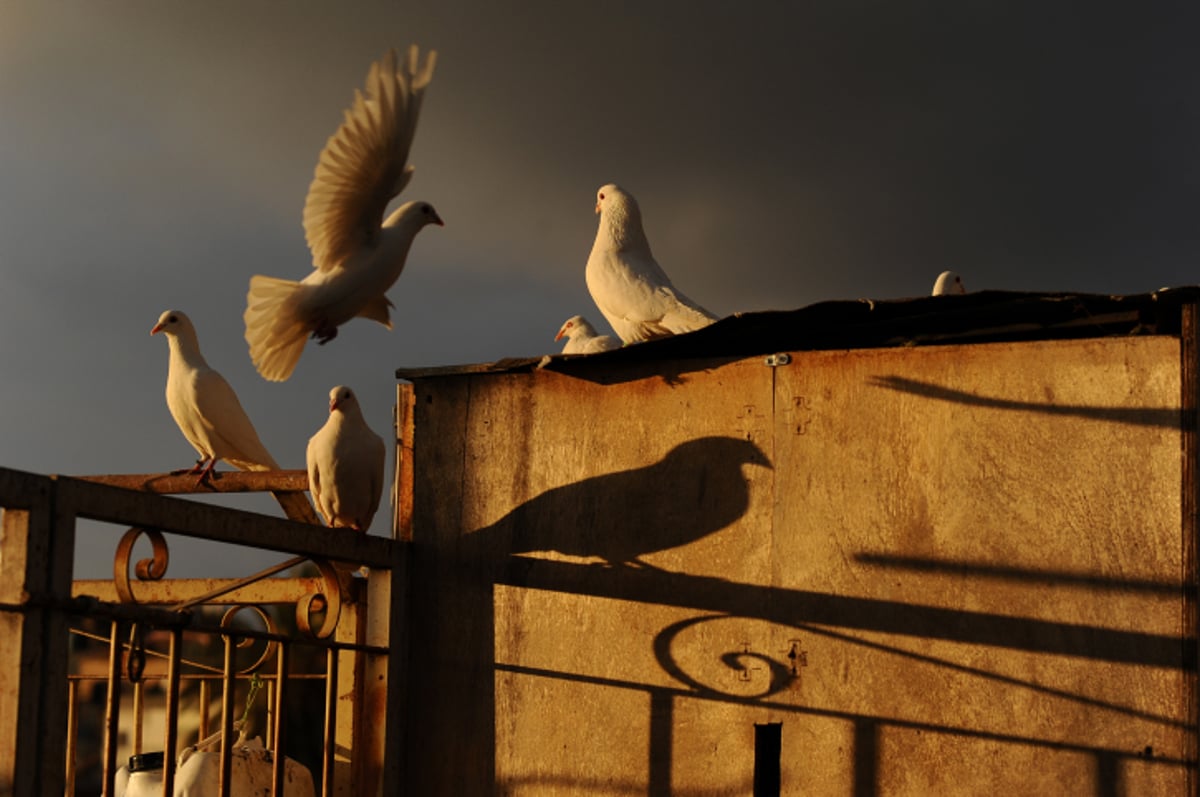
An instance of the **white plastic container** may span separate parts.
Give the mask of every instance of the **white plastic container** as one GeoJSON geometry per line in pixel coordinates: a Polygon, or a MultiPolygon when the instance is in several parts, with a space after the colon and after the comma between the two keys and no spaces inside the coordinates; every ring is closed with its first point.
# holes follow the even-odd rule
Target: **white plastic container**
{"type": "MultiPolygon", "coordinates": [[[[271,753],[265,750],[258,738],[232,748],[230,797],[270,797],[273,765],[271,753]]],[[[220,752],[200,752],[193,748],[187,748],[179,755],[175,776],[174,797],[215,797],[219,794],[220,752]]],[[[163,783],[162,753],[130,757],[130,767],[122,767],[115,776],[115,797],[160,797],[163,783]]],[[[314,797],[315,791],[312,775],[306,767],[292,759],[285,760],[284,793],[288,797],[314,797]]]]}

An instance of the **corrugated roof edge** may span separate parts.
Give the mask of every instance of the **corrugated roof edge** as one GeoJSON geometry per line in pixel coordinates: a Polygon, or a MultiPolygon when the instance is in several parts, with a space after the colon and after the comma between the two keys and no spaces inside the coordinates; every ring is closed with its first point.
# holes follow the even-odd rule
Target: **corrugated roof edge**
{"type": "Polygon", "coordinates": [[[1188,286],[1135,295],[985,291],[960,295],[891,300],[843,300],[819,302],[796,310],[734,313],[698,331],[591,355],[555,355],[502,359],[491,363],[396,369],[397,379],[412,380],[464,374],[525,372],[540,368],[579,375],[593,367],[678,360],[738,358],[792,351],[843,349],[1152,334],[1179,334],[1181,305],[1200,302],[1200,287],[1188,286]]]}

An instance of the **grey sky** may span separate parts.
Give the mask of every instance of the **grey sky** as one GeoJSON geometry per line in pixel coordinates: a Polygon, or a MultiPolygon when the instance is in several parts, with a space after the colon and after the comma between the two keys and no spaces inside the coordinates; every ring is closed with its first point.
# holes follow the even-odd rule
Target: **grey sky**
{"type": "MultiPolygon", "coordinates": [[[[193,318],[207,359],[231,381],[269,449],[287,467],[302,467],[306,440],[323,422],[329,387],[351,384],[376,432],[389,434],[395,367],[472,362],[558,351],[552,337],[563,319],[580,312],[607,332],[585,289],[582,270],[595,233],[594,191],[616,181],[638,197],[657,259],[685,292],[715,312],[799,307],[822,299],[924,295],[944,267],[961,271],[969,288],[1130,293],[1195,282],[1200,258],[1200,59],[1194,45],[1200,10],[1195,3],[848,2],[362,3],[41,3],[0,1],[0,372],[0,464],[45,473],[149,472],[181,467],[195,459],[164,407],[167,344],[147,334],[162,309],[183,309],[193,318]],[[412,42],[440,51],[411,157],[418,171],[404,197],[432,201],[448,225],[423,231],[391,296],[397,307],[395,331],[356,320],[325,348],[310,345],[290,382],[269,384],[254,374],[240,322],[249,277],[256,272],[299,279],[311,268],[299,218],[316,158],[374,58],[412,42]]],[[[84,538],[80,575],[108,573],[113,546],[84,538]]],[[[243,573],[244,563],[206,554],[171,574],[243,573]]],[[[268,500],[231,502],[275,512],[268,500]]]]}

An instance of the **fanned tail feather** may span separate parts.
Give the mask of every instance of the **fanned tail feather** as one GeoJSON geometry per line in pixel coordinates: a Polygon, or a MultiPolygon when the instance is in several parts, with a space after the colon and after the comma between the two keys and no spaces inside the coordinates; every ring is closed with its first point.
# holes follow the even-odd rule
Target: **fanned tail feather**
{"type": "Polygon", "coordinates": [[[246,327],[245,335],[252,361],[261,376],[270,381],[284,381],[290,377],[303,351],[310,329],[296,314],[295,307],[297,293],[301,286],[299,282],[258,275],[251,277],[244,319],[246,327]]]}

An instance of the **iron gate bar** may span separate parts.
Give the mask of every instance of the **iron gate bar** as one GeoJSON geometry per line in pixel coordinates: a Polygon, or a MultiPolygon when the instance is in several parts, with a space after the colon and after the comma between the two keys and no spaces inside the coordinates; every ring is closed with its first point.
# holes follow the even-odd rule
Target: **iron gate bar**
{"type": "Polygon", "coordinates": [[[181,677],[180,669],[182,662],[182,628],[171,629],[167,679],[167,696],[165,737],[163,745],[164,755],[169,760],[165,762],[164,771],[163,797],[174,797],[175,763],[178,744],[178,726],[181,677]]]}
{"type": "Polygon", "coordinates": [[[103,795],[114,795],[114,790],[120,710],[121,675],[120,668],[122,646],[120,638],[121,622],[115,619],[111,622],[110,648],[108,672],[108,686],[106,698],[103,776],[103,795]]]}
{"type": "Polygon", "coordinates": [[[281,643],[278,648],[277,659],[277,686],[275,692],[275,701],[273,709],[274,743],[272,765],[272,796],[283,794],[283,786],[284,766],[286,761],[285,752],[285,705],[289,658],[289,644],[281,643]]]}
{"type": "Polygon", "coordinates": [[[219,793],[220,797],[229,797],[230,791],[231,761],[233,722],[234,685],[235,681],[234,668],[234,652],[235,646],[233,637],[226,635],[224,639],[224,653],[221,738],[220,743],[220,764],[219,793]]]}
{"type": "Polygon", "coordinates": [[[67,729],[66,752],[67,770],[65,776],[65,784],[64,795],[75,795],[75,775],[77,751],[77,739],[79,719],[78,714],[78,691],[79,683],[76,679],[68,682],[68,716],[67,729]]]}
{"type": "MultiPolygon", "coordinates": [[[[140,755],[143,751],[144,690],[142,680],[133,681],[133,736],[132,751],[134,755],[140,755]]],[[[130,652],[127,646],[125,651],[127,658],[130,652]]]]}
{"type": "Polygon", "coordinates": [[[339,675],[338,664],[339,652],[332,647],[327,650],[324,739],[322,758],[322,778],[321,791],[322,797],[330,797],[333,792],[333,774],[336,745],[336,735],[337,687],[339,675]]]}

